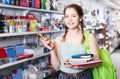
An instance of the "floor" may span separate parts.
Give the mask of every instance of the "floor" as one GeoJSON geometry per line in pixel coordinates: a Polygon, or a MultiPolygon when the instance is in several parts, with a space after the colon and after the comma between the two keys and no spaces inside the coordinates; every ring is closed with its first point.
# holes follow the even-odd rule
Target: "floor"
{"type": "Polygon", "coordinates": [[[111,56],[111,57],[113,64],[116,68],[117,79],[120,79],[120,49],[118,49],[112,53],[111,56]]]}

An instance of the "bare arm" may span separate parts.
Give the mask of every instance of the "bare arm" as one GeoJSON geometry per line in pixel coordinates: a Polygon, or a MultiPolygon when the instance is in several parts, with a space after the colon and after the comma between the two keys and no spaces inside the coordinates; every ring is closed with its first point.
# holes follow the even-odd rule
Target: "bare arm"
{"type": "Polygon", "coordinates": [[[58,37],[57,37],[54,42],[55,49],[51,51],[51,61],[52,65],[54,68],[54,69],[58,70],[60,66],[59,55],[60,42],[60,38],[58,37]]]}
{"type": "Polygon", "coordinates": [[[89,35],[89,39],[90,51],[91,54],[94,54],[94,59],[99,59],[99,54],[98,50],[97,43],[96,39],[93,33],[90,33],[89,35]]]}
{"type": "Polygon", "coordinates": [[[51,61],[51,63],[54,69],[58,70],[60,65],[59,56],[58,57],[59,53],[58,55],[59,50],[58,52],[60,44],[61,40],[60,42],[60,37],[57,37],[53,43],[52,40],[44,36],[43,36],[39,31],[37,35],[40,36],[42,43],[43,41],[44,46],[48,48],[49,50],[50,48],[51,61]]]}

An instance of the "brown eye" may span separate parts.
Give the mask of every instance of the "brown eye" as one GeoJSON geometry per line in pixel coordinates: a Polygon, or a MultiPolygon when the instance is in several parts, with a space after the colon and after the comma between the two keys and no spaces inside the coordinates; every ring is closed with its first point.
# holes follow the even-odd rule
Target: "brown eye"
{"type": "Polygon", "coordinates": [[[77,17],[75,16],[74,16],[72,17],[77,17]]]}
{"type": "Polygon", "coordinates": [[[63,17],[66,18],[68,18],[68,16],[63,17]]]}

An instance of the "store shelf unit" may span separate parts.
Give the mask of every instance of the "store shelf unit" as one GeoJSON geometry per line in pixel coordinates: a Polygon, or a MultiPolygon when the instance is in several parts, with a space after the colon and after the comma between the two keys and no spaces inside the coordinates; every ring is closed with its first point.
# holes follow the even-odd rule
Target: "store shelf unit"
{"type": "Polygon", "coordinates": [[[40,12],[38,11],[42,12],[46,12],[53,13],[62,14],[62,12],[58,11],[47,10],[43,9],[39,9],[28,7],[17,6],[11,5],[7,5],[0,3],[0,8],[4,8],[15,9],[19,10],[18,9],[20,10],[24,10],[35,11],[40,12]]]}
{"type": "MultiPolygon", "coordinates": [[[[26,41],[30,42],[32,41],[28,41],[32,39],[33,42],[36,42],[36,39],[38,42],[39,36],[38,38],[37,33],[38,31],[34,32],[22,32],[6,33],[0,33],[0,40],[3,40],[1,41],[2,43],[1,42],[0,47],[7,46],[10,44],[11,46],[13,42],[15,44],[13,44],[14,46],[17,42],[18,45],[18,42],[23,43],[24,43],[25,45],[26,41]]],[[[15,15],[18,13],[17,17],[18,16],[22,15],[24,16],[29,12],[37,12],[55,14],[62,14],[62,12],[56,11],[47,10],[43,9],[39,9],[27,7],[16,6],[12,5],[8,5],[2,4],[0,2],[0,11],[2,15],[2,11],[5,10],[6,10],[3,14],[3,15],[5,14],[9,15],[8,14],[10,15],[11,13],[9,14],[9,12],[6,12],[7,10],[12,12],[13,10],[12,17],[15,13],[15,15]]],[[[46,53],[36,56],[33,57],[20,60],[9,63],[7,63],[0,65],[0,76],[11,73],[13,70],[29,64],[31,64],[32,61],[36,61],[36,59],[39,59],[43,57],[49,56],[49,52],[47,53],[46,53]]],[[[51,38],[52,33],[54,38],[54,33],[56,36],[56,34],[64,32],[64,30],[60,30],[56,29],[58,30],[51,30],[43,31],[39,31],[43,34],[48,34],[51,38]]]]}
{"type": "MultiPolygon", "coordinates": [[[[13,62],[4,64],[0,66],[0,70],[6,68],[11,67],[11,66],[23,63],[29,62],[35,59],[41,58],[42,57],[50,55],[48,54],[50,53],[46,53],[41,55],[40,55],[29,58],[24,59],[13,62]]],[[[2,73],[3,73],[3,72],[2,71],[2,73]]]]}
{"type": "MultiPolygon", "coordinates": [[[[39,55],[35,56],[31,58],[24,59],[12,62],[0,65],[0,76],[5,75],[10,73],[15,69],[26,66],[26,65],[33,64],[30,62],[34,62],[33,63],[37,61],[35,60],[38,60],[44,57],[47,57],[48,55],[48,58],[50,53],[48,53],[50,52],[39,55]]],[[[14,37],[13,38],[13,39],[20,36],[26,36],[22,38],[21,40],[25,41],[23,40],[27,38],[25,37],[28,36],[35,35],[36,37],[37,33],[38,32],[25,32],[21,33],[4,33],[0,34],[0,38],[14,37]]],[[[65,30],[52,30],[50,31],[41,31],[42,34],[51,34],[49,35],[54,34],[65,32],[63,31],[65,30]]]]}
{"type": "Polygon", "coordinates": [[[46,53],[44,54],[43,54],[29,58],[24,59],[16,61],[9,63],[4,64],[0,66],[0,77],[4,75],[7,75],[14,72],[14,70],[16,70],[23,67],[24,69],[24,66],[32,64],[35,62],[37,61],[35,60],[38,60],[43,57],[47,57],[48,55],[48,58],[50,53],[46,53]]]}
{"type": "MultiPolygon", "coordinates": [[[[33,35],[38,33],[36,32],[23,32],[19,33],[2,33],[1,32],[0,37],[4,37],[17,36],[29,35],[33,35]]],[[[48,31],[39,31],[44,34],[50,33],[53,33],[64,32],[64,30],[52,30],[48,31]]]]}

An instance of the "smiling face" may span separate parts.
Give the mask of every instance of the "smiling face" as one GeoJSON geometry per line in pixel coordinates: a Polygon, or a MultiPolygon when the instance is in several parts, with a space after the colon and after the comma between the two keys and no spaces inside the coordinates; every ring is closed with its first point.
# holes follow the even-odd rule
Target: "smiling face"
{"type": "Polygon", "coordinates": [[[64,20],[66,24],[69,29],[73,29],[78,28],[80,23],[82,19],[78,14],[74,8],[67,8],[65,11],[65,15],[63,16],[65,16],[64,20]]]}

